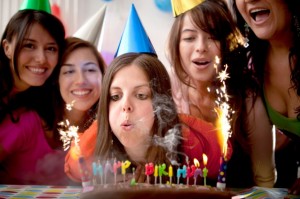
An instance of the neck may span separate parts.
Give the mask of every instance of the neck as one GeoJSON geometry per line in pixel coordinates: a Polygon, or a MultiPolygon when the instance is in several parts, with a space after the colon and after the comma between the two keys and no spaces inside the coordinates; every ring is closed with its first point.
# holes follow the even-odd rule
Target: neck
{"type": "Polygon", "coordinates": [[[148,147],[149,146],[143,145],[139,146],[133,148],[125,147],[125,150],[128,155],[130,159],[136,162],[145,162],[146,160],[146,158],[148,147]]]}
{"type": "Polygon", "coordinates": [[[87,115],[87,111],[80,111],[73,108],[71,111],[66,110],[65,112],[65,116],[64,118],[68,120],[70,123],[70,125],[77,126],[79,127],[79,131],[82,131],[83,128],[86,120],[87,115]]]}

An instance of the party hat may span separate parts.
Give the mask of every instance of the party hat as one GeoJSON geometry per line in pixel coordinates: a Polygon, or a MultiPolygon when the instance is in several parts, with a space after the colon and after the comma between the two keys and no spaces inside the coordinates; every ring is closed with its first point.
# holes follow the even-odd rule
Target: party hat
{"type": "Polygon", "coordinates": [[[51,14],[51,8],[49,0],[24,0],[22,4],[21,5],[20,10],[31,9],[35,10],[39,10],[44,11],[51,14]]]}
{"type": "Polygon", "coordinates": [[[204,1],[206,0],[171,0],[172,6],[173,16],[176,17],[181,14],[191,9],[200,4],[204,1]]]}
{"type": "Polygon", "coordinates": [[[134,5],[132,3],[132,5],[129,17],[126,24],[124,31],[121,37],[117,51],[115,54],[115,57],[129,52],[144,53],[148,53],[156,55],[155,49],[154,48],[142,24],[140,20],[134,5]]]}
{"type": "Polygon", "coordinates": [[[75,37],[77,37],[90,42],[96,46],[98,45],[100,35],[101,35],[103,23],[104,21],[106,10],[106,5],[104,4],[99,10],[98,12],[97,12],[84,23],[73,35],[75,37]]]}

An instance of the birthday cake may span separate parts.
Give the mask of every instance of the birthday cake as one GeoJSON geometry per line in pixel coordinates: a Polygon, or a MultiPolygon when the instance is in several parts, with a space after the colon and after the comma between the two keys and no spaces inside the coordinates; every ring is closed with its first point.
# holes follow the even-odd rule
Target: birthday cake
{"type": "Polygon", "coordinates": [[[198,186],[192,185],[173,184],[171,185],[163,184],[153,185],[145,183],[140,183],[133,185],[120,183],[118,184],[110,184],[85,187],[79,198],[86,199],[91,199],[98,198],[105,199],[109,198],[128,199],[133,199],[137,198],[142,199],[166,199],[164,198],[181,199],[185,198],[192,199],[207,198],[212,199],[216,198],[221,199],[228,199],[233,197],[235,195],[229,191],[222,191],[214,187],[210,187],[197,185],[198,186]]]}

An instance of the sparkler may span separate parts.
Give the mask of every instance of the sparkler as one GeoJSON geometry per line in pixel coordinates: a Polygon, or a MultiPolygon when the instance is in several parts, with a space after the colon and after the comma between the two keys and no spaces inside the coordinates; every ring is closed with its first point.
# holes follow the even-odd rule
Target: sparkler
{"type": "Polygon", "coordinates": [[[215,102],[217,106],[215,109],[216,113],[217,113],[218,117],[216,125],[218,130],[218,137],[219,137],[222,150],[222,155],[220,161],[220,167],[217,185],[217,187],[222,189],[226,187],[226,179],[227,159],[226,160],[228,144],[227,146],[227,143],[228,139],[231,135],[232,134],[230,122],[231,122],[231,116],[234,112],[231,108],[228,102],[229,101],[229,97],[227,93],[226,84],[226,79],[230,78],[228,72],[227,74],[228,65],[225,65],[225,69],[220,71],[219,73],[218,68],[218,67],[220,63],[220,59],[216,56],[216,62],[215,66],[217,74],[217,78],[218,78],[221,84],[220,88],[216,90],[217,96],[217,98],[215,102]]]}

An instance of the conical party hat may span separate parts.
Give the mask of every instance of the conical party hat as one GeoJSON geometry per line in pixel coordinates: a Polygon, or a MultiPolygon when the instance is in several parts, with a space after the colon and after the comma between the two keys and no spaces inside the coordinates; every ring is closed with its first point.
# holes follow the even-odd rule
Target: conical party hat
{"type": "Polygon", "coordinates": [[[98,12],[97,12],[82,25],[73,35],[75,37],[77,37],[90,42],[96,46],[97,47],[101,33],[106,11],[106,5],[103,5],[99,10],[98,12]]]}
{"type": "Polygon", "coordinates": [[[131,52],[142,53],[156,54],[155,50],[143,26],[139,18],[136,10],[133,4],[132,5],[129,17],[126,24],[125,28],[120,40],[118,48],[115,54],[115,57],[119,56],[119,55],[131,52]]]}
{"type": "Polygon", "coordinates": [[[172,6],[173,16],[176,17],[181,14],[191,9],[200,4],[204,1],[206,0],[171,0],[172,6]]]}
{"type": "Polygon", "coordinates": [[[22,4],[21,5],[20,10],[31,9],[35,10],[39,10],[44,11],[51,14],[51,8],[49,0],[24,0],[22,4]]]}

